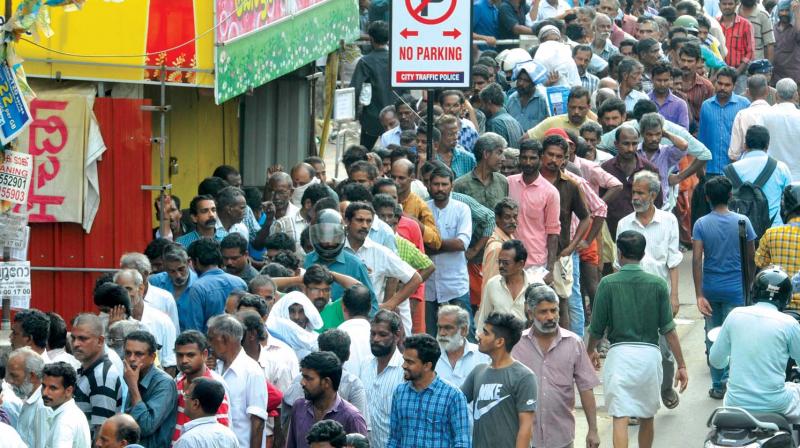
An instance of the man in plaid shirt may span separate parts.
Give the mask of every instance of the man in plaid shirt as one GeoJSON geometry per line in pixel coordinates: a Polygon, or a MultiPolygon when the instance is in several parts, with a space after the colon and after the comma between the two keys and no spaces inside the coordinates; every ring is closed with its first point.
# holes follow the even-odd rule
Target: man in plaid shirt
{"type": "Polygon", "coordinates": [[[749,63],[754,58],[755,44],[752,24],[745,18],[737,14],[737,9],[739,0],[720,0],[719,5],[722,14],[718,19],[726,40],[727,52],[725,59],[726,64],[736,70],[738,76],[736,84],[735,93],[740,94],[745,90],[746,70],[749,63]]]}
{"type": "MultiPolygon", "coordinates": [[[[786,225],[769,228],[761,239],[755,255],[755,263],[759,269],[772,265],[778,265],[791,277],[795,276],[800,270],[800,258],[798,254],[800,250],[800,184],[794,183],[784,188],[781,204],[781,216],[786,225]]],[[[794,294],[788,308],[795,309],[800,309],[800,294],[794,294]]]]}
{"type": "Polygon", "coordinates": [[[454,386],[440,379],[435,372],[435,368],[441,354],[439,345],[435,338],[425,333],[406,338],[403,359],[404,378],[406,382],[398,386],[393,395],[390,417],[390,435],[387,448],[415,447],[438,448],[472,448],[470,419],[464,394],[454,386]]]}

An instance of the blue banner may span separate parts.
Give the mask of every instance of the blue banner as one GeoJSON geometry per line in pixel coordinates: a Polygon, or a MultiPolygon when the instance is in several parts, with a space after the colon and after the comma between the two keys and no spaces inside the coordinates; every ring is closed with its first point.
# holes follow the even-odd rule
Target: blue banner
{"type": "Polygon", "coordinates": [[[31,122],[32,118],[27,104],[23,98],[10,67],[5,60],[0,65],[0,143],[5,145],[17,137],[31,122]]]}

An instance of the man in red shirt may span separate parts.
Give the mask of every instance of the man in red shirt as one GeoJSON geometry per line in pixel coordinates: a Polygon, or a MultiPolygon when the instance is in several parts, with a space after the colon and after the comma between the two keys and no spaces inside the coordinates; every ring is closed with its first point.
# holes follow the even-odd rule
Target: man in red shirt
{"type": "Polygon", "coordinates": [[[745,18],[737,14],[737,9],[739,0],[720,0],[719,5],[722,14],[718,20],[723,31],[726,40],[727,54],[725,57],[726,64],[736,70],[738,75],[734,92],[741,95],[744,91],[747,77],[746,72],[749,62],[753,59],[755,46],[752,24],[745,18]]]}
{"type": "MultiPolygon", "coordinates": [[[[183,425],[191,420],[184,412],[185,401],[183,394],[184,389],[196,378],[203,377],[214,379],[225,386],[225,382],[221,376],[206,366],[206,360],[208,356],[208,345],[206,337],[201,333],[195,330],[188,330],[181,333],[177,338],[175,344],[175,352],[179,373],[175,380],[178,393],[177,400],[177,417],[173,438],[173,442],[178,440],[183,431],[183,425]]],[[[216,413],[217,422],[227,427],[230,426],[228,411],[230,410],[226,385],[226,393],[223,400],[216,413]]]]}

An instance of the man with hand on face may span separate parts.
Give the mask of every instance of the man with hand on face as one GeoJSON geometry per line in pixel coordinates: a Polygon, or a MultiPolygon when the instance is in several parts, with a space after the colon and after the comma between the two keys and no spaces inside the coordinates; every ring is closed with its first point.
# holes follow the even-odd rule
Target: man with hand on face
{"type": "MultiPolygon", "coordinates": [[[[192,417],[185,412],[186,406],[185,392],[195,379],[204,378],[217,381],[224,386],[226,384],[220,375],[207,367],[206,362],[208,355],[208,343],[206,337],[197,331],[193,330],[188,330],[179,335],[175,343],[175,352],[180,372],[175,380],[177,393],[177,409],[176,422],[172,438],[173,442],[177,441],[184,431],[184,426],[192,417]]],[[[225,393],[215,412],[217,422],[226,427],[231,426],[228,413],[229,405],[227,393],[225,393]]]]}
{"type": "Polygon", "coordinates": [[[210,378],[200,377],[191,381],[183,394],[185,413],[191,420],[184,425],[184,432],[180,439],[175,442],[173,448],[238,448],[239,444],[235,434],[226,426],[219,423],[215,415],[225,398],[225,389],[222,382],[210,378]]]}
{"type": "Polygon", "coordinates": [[[42,401],[42,373],[44,365],[44,359],[29,347],[15,349],[8,357],[5,380],[12,388],[13,392],[22,402],[16,429],[23,440],[30,448],[49,448],[47,442],[50,426],[48,422],[49,416],[49,411],[42,401]]]}
{"type": "Polygon", "coordinates": [[[530,447],[538,403],[537,394],[537,378],[530,369],[512,357],[511,351],[520,339],[524,325],[523,321],[507,313],[492,313],[487,318],[483,330],[478,339],[479,351],[491,357],[491,363],[477,366],[470,374],[461,387],[468,403],[472,403],[474,425],[473,432],[473,445],[477,447],[501,446],[505,447],[526,448],[530,447]]]}
{"type": "MultiPolygon", "coordinates": [[[[174,327],[167,316],[144,301],[142,297],[143,289],[143,284],[141,276],[137,271],[130,269],[124,269],[117,272],[114,276],[114,282],[126,290],[131,302],[130,318],[140,321],[154,337],[159,347],[159,365],[170,375],[176,374],[175,359],[174,352],[169,348],[173,346],[176,335],[174,327]]],[[[109,321],[109,325],[113,324],[118,316],[112,316],[109,321]]]]}
{"type": "Polygon", "coordinates": [[[195,230],[177,238],[175,242],[183,247],[188,248],[190,244],[202,238],[210,238],[220,242],[226,233],[221,227],[217,228],[217,209],[214,197],[207,195],[200,195],[193,198],[190,204],[190,214],[192,222],[195,223],[195,230]]]}
{"type": "Polygon", "coordinates": [[[390,414],[392,406],[392,397],[397,386],[403,382],[403,359],[397,345],[402,341],[401,320],[397,314],[386,310],[381,310],[371,319],[369,340],[372,357],[364,360],[359,366],[358,376],[362,379],[365,390],[368,391],[368,420],[370,428],[369,436],[370,446],[386,446],[390,433],[390,414]]]}
{"type": "Polygon", "coordinates": [[[304,448],[309,446],[305,437],[315,422],[326,419],[334,420],[340,423],[348,433],[355,432],[367,435],[367,426],[364,418],[356,407],[341,398],[337,392],[342,374],[341,362],[333,352],[314,352],[305,357],[301,362],[302,386],[305,397],[295,401],[292,408],[292,415],[287,437],[287,448],[304,448]]]}
{"type": "Polygon", "coordinates": [[[134,331],[126,336],[125,340],[124,379],[128,387],[128,402],[125,407],[127,413],[131,415],[138,423],[141,429],[141,443],[148,447],[152,446],[157,447],[166,446],[171,442],[176,420],[176,408],[177,392],[172,378],[168,374],[154,366],[156,349],[156,341],[151,333],[144,331],[134,331]]]}
{"type": "Polygon", "coordinates": [[[592,367],[581,338],[568,330],[559,327],[559,299],[552,289],[542,284],[533,284],[526,289],[525,296],[527,319],[532,323],[531,327],[523,332],[520,342],[512,349],[512,356],[533,371],[539,380],[538,387],[539,392],[538,415],[533,435],[534,447],[570,447],[575,439],[574,398],[574,389],[577,385],[588,428],[586,443],[587,448],[597,448],[600,443],[597,429],[595,396],[592,389],[600,384],[592,367]],[[551,382],[552,378],[561,378],[551,382]]]}
{"type": "Polygon", "coordinates": [[[42,398],[45,405],[53,410],[50,422],[50,433],[46,445],[50,448],[91,448],[91,437],[88,423],[84,414],[75,403],[73,396],[76,387],[77,373],[72,366],[63,361],[44,365],[42,383],[42,398]]]}

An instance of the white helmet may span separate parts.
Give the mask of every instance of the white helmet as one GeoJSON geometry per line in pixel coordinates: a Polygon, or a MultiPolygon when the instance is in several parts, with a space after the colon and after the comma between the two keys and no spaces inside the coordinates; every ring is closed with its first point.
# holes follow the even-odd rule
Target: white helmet
{"type": "Polygon", "coordinates": [[[508,72],[513,70],[515,66],[519,63],[530,61],[533,60],[529,53],[525,50],[521,48],[516,48],[508,50],[504,57],[500,61],[500,57],[502,54],[498,56],[497,60],[501,65],[502,70],[508,72]]]}

